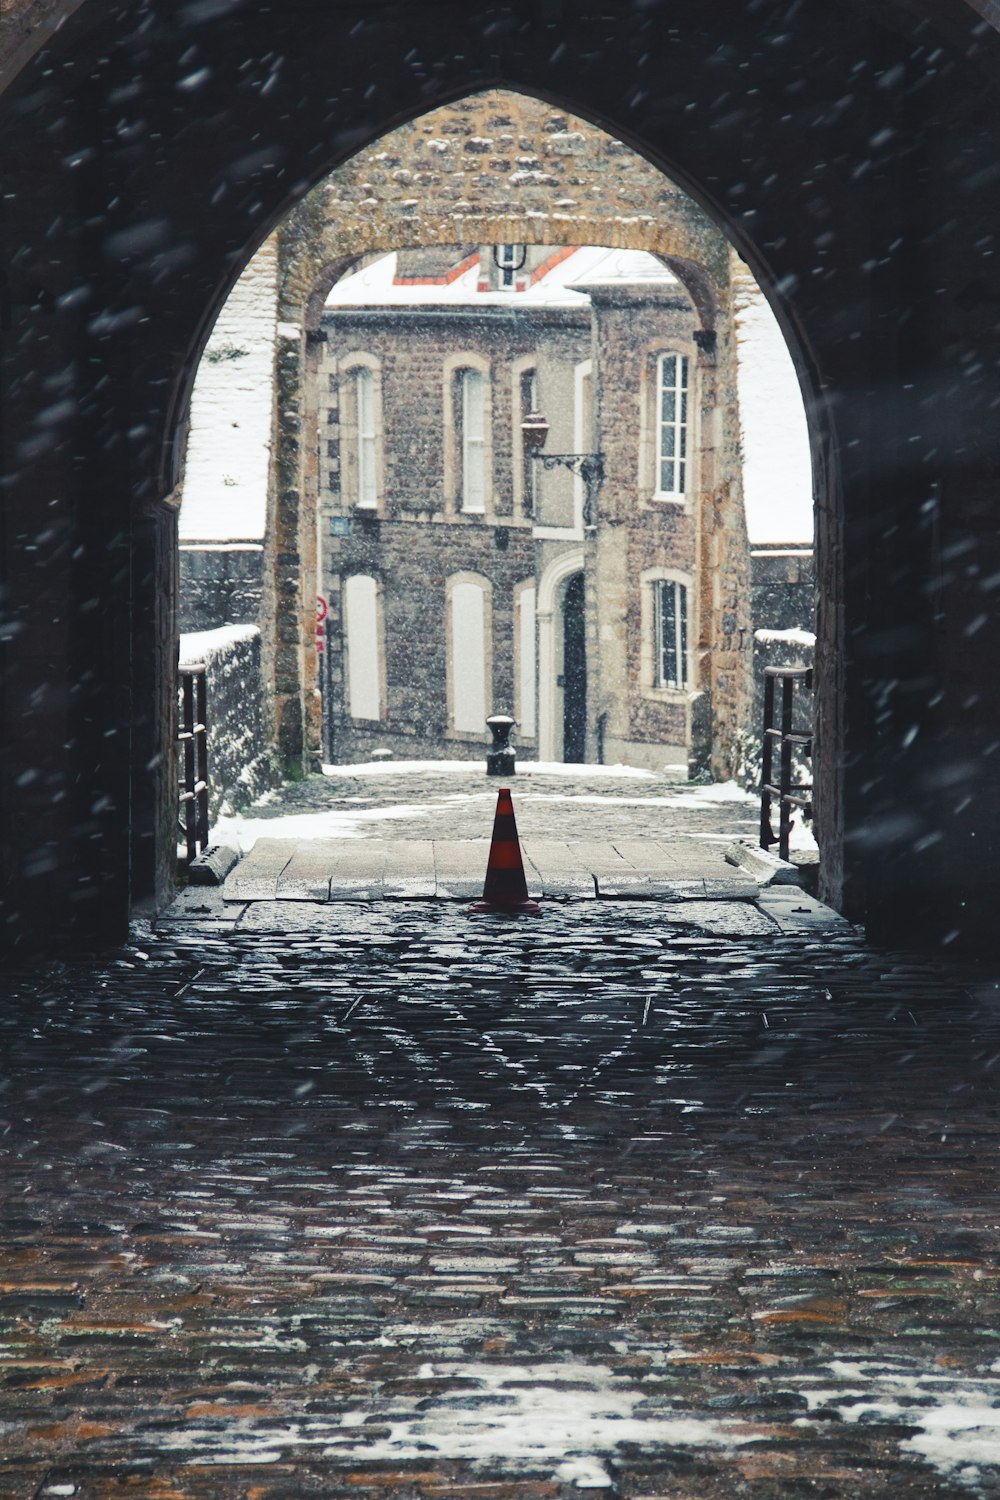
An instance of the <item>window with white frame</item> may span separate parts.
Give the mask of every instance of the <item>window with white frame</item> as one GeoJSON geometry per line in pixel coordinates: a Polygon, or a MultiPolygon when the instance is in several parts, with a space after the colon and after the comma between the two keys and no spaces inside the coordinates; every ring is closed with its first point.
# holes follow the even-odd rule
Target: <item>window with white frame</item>
{"type": "Polygon", "coordinates": [[[348,358],[340,373],[340,404],[342,477],[341,482],[343,499],[347,505],[365,509],[376,509],[379,501],[380,467],[380,427],[381,379],[377,363],[368,355],[353,355],[348,358]]]}
{"type": "MultiPolygon", "coordinates": [[[[528,446],[521,436],[522,504],[524,516],[538,518],[539,462],[533,460],[528,446]]],[[[517,424],[519,433],[522,424],[527,416],[538,409],[537,374],[535,369],[529,368],[521,372],[519,381],[520,411],[517,424]]]]}
{"type": "Polygon", "coordinates": [[[495,261],[497,268],[497,289],[512,291],[516,290],[516,274],[524,265],[524,247],[517,244],[501,244],[495,248],[495,261]]]}
{"type": "Polygon", "coordinates": [[[485,512],[486,486],[486,444],[485,421],[486,385],[484,374],[476,368],[466,367],[458,371],[458,408],[460,431],[461,471],[460,509],[466,513],[481,513],[485,512]]]}
{"type": "Polygon", "coordinates": [[[357,481],[356,503],[359,507],[372,508],[377,505],[376,424],[375,409],[375,376],[370,368],[360,366],[352,372],[355,392],[357,481]]]}
{"type": "Polygon", "coordinates": [[[689,362],[686,356],[672,352],[659,355],[657,360],[656,461],[656,493],[659,498],[683,498],[686,492],[689,428],[688,413],[689,362]]]}
{"type": "Polygon", "coordinates": [[[685,585],[673,579],[660,579],[653,582],[654,604],[654,672],[653,681],[655,688],[684,689],[688,686],[688,592],[685,585]]]}

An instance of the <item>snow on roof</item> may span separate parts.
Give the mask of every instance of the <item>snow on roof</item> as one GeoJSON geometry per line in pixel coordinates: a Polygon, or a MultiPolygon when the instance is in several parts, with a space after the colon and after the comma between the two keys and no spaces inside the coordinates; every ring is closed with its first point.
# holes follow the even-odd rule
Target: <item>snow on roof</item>
{"type": "MultiPolygon", "coordinates": [[[[596,251],[597,259],[589,266],[570,278],[575,286],[618,284],[646,284],[679,285],[678,280],[668,268],[655,256],[646,252],[619,249],[596,251]]],[[[595,254],[594,247],[586,247],[585,254],[595,254]]]]}
{"type": "Polygon", "coordinates": [[[791,548],[796,543],[811,543],[813,535],[813,501],[812,470],[806,414],[795,370],[785,339],[774,315],[746,267],[735,283],[738,297],[736,327],[740,416],[744,454],[743,484],[749,539],[752,548],[772,542],[791,548]]]}
{"type": "Polygon", "coordinates": [[[573,253],[553,266],[533,284],[521,291],[478,291],[481,268],[476,258],[464,272],[448,284],[395,283],[397,257],[394,251],[339,281],[327,297],[326,308],[401,306],[463,306],[587,308],[589,299],[583,291],[574,290],[575,286],[618,284],[676,284],[676,279],[660,260],[645,252],[588,246],[575,249],[573,253]]]}

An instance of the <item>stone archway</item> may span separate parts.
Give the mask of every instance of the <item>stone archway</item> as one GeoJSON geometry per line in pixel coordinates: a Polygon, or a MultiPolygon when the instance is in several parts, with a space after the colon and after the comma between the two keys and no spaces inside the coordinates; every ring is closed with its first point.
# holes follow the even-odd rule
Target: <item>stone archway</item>
{"type": "Polygon", "coordinates": [[[120,936],[130,908],[160,900],[169,886],[174,523],[169,510],[188,389],[214,315],[252,251],[314,183],[372,141],[443,102],[506,86],[585,113],[687,187],[733,239],[772,302],[797,358],[816,448],[823,678],[819,730],[828,791],[822,809],[826,894],[881,934],[965,942],[992,935],[1000,886],[993,849],[1000,832],[991,765],[1000,736],[996,617],[988,585],[1000,572],[996,522],[997,258],[984,253],[1000,232],[995,180],[1000,151],[1000,38],[982,11],[960,0],[905,0],[883,5],[719,1],[711,7],[629,6],[569,7],[511,0],[483,18],[441,0],[403,6],[218,3],[21,3],[0,18],[0,140],[8,144],[0,260],[4,268],[2,430],[5,745],[0,777],[4,941],[50,939],[54,902],[74,934],[120,936]]]}
{"type": "Polygon", "coordinates": [[[686,288],[698,315],[702,430],[701,469],[697,490],[701,595],[699,657],[703,682],[712,706],[715,771],[732,775],[748,705],[749,652],[736,644],[750,637],[732,628],[734,619],[747,623],[748,566],[741,480],[730,245],[702,209],[641,156],[584,120],[525,94],[491,89],[418,117],[376,141],[319,184],[279,231],[279,316],[286,330],[300,329],[298,344],[281,350],[275,434],[277,492],[272,498],[274,590],[281,640],[274,685],[279,749],[286,763],[316,763],[321,738],[312,623],[316,555],[317,461],[314,441],[323,303],[332,283],[362,254],[443,244],[594,244],[653,253],[666,263],[686,288]],[[296,621],[287,605],[300,580],[300,608],[296,621]]]}

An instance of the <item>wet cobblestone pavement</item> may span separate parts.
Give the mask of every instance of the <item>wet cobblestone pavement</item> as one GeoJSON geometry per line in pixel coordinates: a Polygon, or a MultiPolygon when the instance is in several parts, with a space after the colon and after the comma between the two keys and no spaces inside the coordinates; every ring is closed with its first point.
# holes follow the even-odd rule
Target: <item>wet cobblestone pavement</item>
{"type": "Polygon", "coordinates": [[[588,1488],[629,1497],[952,1497],[1000,1493],[1000,1205],[997,1186],[999,1007],[993,979],[869,951],[846,927],[817,937],[744,929],[727,906],[604,902],[555,905],[533,922],[471,919],[460,904],[257,908],[253,927],[175,916],[113,958],[21,970],[3,981],[0,1495],[283,1500],[309,1496],[564,1497],[588,1488]]]}

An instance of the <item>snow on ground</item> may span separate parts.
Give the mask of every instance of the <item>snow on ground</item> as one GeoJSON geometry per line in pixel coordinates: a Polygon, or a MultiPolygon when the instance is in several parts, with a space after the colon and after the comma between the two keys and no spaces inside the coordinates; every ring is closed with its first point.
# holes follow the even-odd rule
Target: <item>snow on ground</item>
{"type": "MultiPolygon", "coordinates": [[[[940,1369],[926,1370],[905,1362],[833,1360],[828,1367],[833,1377],[842,1384],[836,1387],[807,1383],[803,1389],[811,1415],[796,1422],[800,1425],[816,1412],[833,1413],[847,1423],[885,1422],[912,1428],[913,1435],[900,1441],[900,1449],[929,1464],[942,1475],[970,1487],[975,1494],[997,1494],[1000,1471],[1000,1380],[952,1375],[940,1369]]],[[[1000,1362],[995,1362],[990,1371],[1000,1372],[1000,1362]]]]}
{"type": "MultiPolygon", "coordinates": [[[[212,832],[212,840],[248,852],[258,837],[298,839],[352,839],[393,837],[396,823],[438,819],[449,810],[457,816],[478,803],[483,811],[471,823],[482,830],[475,836],[488,839],[500,777],[486,781],[482,762],[437,761],[377,762],[358,765],[326,766],[323,771],[335,795],[337,778],[363,785],[369,777],[373,795],[347,794],[320,808],[255,817],[255,811],[281,802],[281,791],[268,793],[246,813],[221,817],[212,832]],[[384,790],[386,776],[401,771],[413,787],[414,799],[391,800],[393,792],[384,790]]],[[[676,836],[713,839],[713,831],[702,826],[711,808],[756,810],[758,799],[733,782],[693,786],[683,782],[660,793],[664,780],[646,770],[625,767],[524,763],[512,782],[519,808],[542,804],[566,808],[621,808],[648,812],[649,819],[636,819],[636,834],[644,824],[661,822],[664,811],[703,812],[695,830],[678,827],[676,836]],[[561,780],[566,790],[553,786],[548,778],[561,780]],[[572,789],[573,778],[584,783],[579,791],[572,789]]],[[[416,836],[411,828],[401,837],[441,837],[431,824],[416,836]]],[[[731,842],[731,832],[718,837],[731,842]]]]}
{"type": "MultiPolygon", "coordinates": [[[[462,774],[483,774],[484,761],[424,760],[403,760],[385,759],[366,763],[323,765],[323,773],[332,776],[357,776],[400,773],[407,774],[431,773],[462,774]]],[[[656,779],[656,772],[622,765],[596,765],[518,761],[518,774],[527,775],[534,773],[549,775],[638,778],[656,779]]],[[[683,768],[679,768],[678,780],[683,780],[683,768]]]]}
{"type": "MultiPolygon", "coordinates": [[[[320,1447],[324,1458],[341,1462],[451,1459],[487,1467],[492,1477],[498,1463],[507,1474],[551,1464],[553,1479],[583,1489],[607,1489],[614,1483],[603,1461],[623,1444],[660,1451],[666,1448],[736,1448],[760,1436],[746,1424],[684,1415],[654,1415],[642,1410],[646,1395],[601,1364],[543,1362],[529,1366],[440,1362],[422,1368],[420,1377],[453,1380],[456,1386],[423,1400],[395,1398],[393,1412],[378,1424],[388,1436],[365,1437],[365,1421],[372,1414],[364,1408],[272,1427],[258,1417],[227,1420],[203,1430],[195,1426],[159,1437],[162,1449],[187,1453],[197,1464],[274,1463],[296,1447],[320,1447]]],[[[379,1343],[394,1342],[389,1328],[379,1343]]]]}
{"type": "Polygon", "coordinates": [[[316,812],[308,812],[261,819],[241,814],[220,817],[212,831],[212,841],[247,853],[259,837],[303,840],[318,839],[358,839],[366,837],[392,837],[392,829],[373,826],[432,814],[437,803],[396,804],[390,807],[349,810],[339,807],[316,812]]]}

